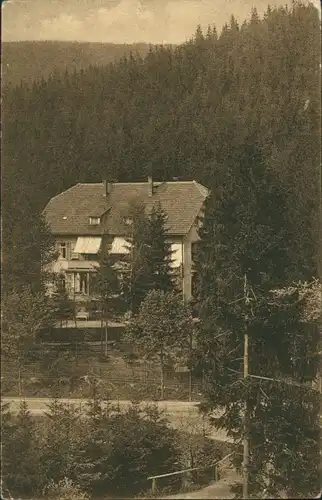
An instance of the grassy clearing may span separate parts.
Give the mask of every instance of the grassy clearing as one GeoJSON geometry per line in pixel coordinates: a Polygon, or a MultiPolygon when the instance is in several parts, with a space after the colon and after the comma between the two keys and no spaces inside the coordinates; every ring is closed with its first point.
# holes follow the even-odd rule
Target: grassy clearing
{"type": "MultiPolygon", "coordinates": [[[[107,396],[111,399],[130,400],[159,400],[161,392],[160,387],[160,367],[154,363],[146,363],[142,360],[129,357],[126,352],[114,349],[109,351],[108,358],[101,357],[99,353],[85,352],[73,353],[65,351],[59,353],[55,352],[45,359],[38,359],[21,369],[19,382],[17,366],[11,366],[4,360],[2,367],[2,393],[6,396],[18,396],[20,393],[26,397],[50,397],[54,396],[76,398],[88,398],[92,392],[92,382],[96,380],[97,390],[103,398],[107,396]]],[[[187,401],[189,400],[189,373],[178,373],[170,366],[165,373],[165,399],[187,401]]],[[[192,395],[193,400],[200,400],[200,384],[194,380],[192,395]]]]}

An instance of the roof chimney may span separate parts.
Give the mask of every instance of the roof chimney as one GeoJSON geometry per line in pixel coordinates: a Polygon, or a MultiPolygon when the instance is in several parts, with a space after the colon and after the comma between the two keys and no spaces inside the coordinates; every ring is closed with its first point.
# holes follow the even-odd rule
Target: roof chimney
{"type": "Polygon", "coordinates": [[[103,196],[106,197],[110,194],[112,186],[112,183],[108,182],[105,178],[103,181],[103,196]]]}
{"type": "Polygon", "coordinates": [[[153,193],[153,179],[151,175],[149,175],[148,178],[148,193],[149,197],[152,197],[153,193]]]}

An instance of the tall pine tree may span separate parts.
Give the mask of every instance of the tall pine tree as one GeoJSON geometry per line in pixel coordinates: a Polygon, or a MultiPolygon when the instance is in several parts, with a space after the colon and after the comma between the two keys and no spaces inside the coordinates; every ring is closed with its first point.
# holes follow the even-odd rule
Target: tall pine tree
{"type": "Polygon", "coordinates": [[[41,492],[41,485],[43,480],[40,468],[40,449],[35,422],[30,413],[26,402],[22,399],[17,416],[13,417],[14,423],[14,432],[7,434],[7,431],[3,436],[3,440],[5,444],[2,457],[4,459],[2,472],[4,483],[12,494],[28,496],[36,495],[41,492]]]}
{"type": "Polygon", "coordinates": [[[129,290],[131,298],[131,309],[134,313],[138,311],[140,305],[147,295],[149,291],[156,290],[165,292],[169,292],[175,289],[175,282],[173,270],[171,266],[171,245],[167,240],[167,233],[166,226],[167,216],[160,204],[152,206],[148,216],[143,205],[138,205],[132,207],[131,228],[132,231],[129,240],[131,252],[131,273],[129,290]]]}
{"type": "MultiPolygon", "coordinates": [[[[312,355],[316,360],[317,350],[316,330],[308,330],[301,320],[302,308],[295,296],[288,306],[272,301],[271,294],[273,289],[281,289],[297,278],[297,265],[288,254],[289,230],[285,215],[285,198],[276,179],[269,171],[263,160],[260,149],[250,141],[242,150],[239,168],[228,168],[221,190],[214,187],[213,197],[207,201],[204,222],[200,232],[201,239],[197,264],[199,283],[199,357],[196,364],[203,373],[205,382],[205,411],[221,407],[223,414],[214,424],[225,428],[238,443],[243,435],[243,415],[246,402],[250,420],[248,434],[250,446],[249,486],[251,496],[260,495],[265,488],[274,496],[285,490],[293,496],[315,493],[317,474],[316,394],[307,387],[301,388],[303,381],[313,381],[316,375],[316,362],[312,364],[312,355]],[[249,334],[249,377],[243,379],[244,330],[249,334]],[[295,362],[295,351],[304,355],[295,362]],[[295,385],[284,382],[291,378],[295,385]],[[306,417],[299,420],[295,413],[306,417]],[[303,451],[299,454],[299,445],[303,451]],[[309,453],[309,442],[312,447],[309,453]]],[[[242,454],[236,454],[235,465],[240,469],[242,454]]]]}
{"type": "Polygon", "coordinates": [[[146,292],[147,275],[146,270],[148,269],[145,257],[146,253],[145,249],[148,230],[148,220],[145,211],[145,205],[137,200],[130,204],[124,217],[125,222],[128,228],[128,234],[125,236],[128,243],[129,256],[129,260],[126,267],[126,279],[125,288],[129,310],[133,313],[137,312],[141,303],[144,299],[146,292]]]}
{"type": "Polygon", "coordinates": [[[171,292],[175,287],[174,283],[173,270],[171,266],[172,260],[171,258],[172,254],[171,245],[168,241],[166,225],[167,221],[167,215],[159,203],[153,207],[149,217],[148,230],[148,239],[145,246],[146,252],[146,261],[148,265],[150,276],[150,281],[148,284],[150,290],[159,290],[163,292],[171,292]]]}
{"type": "Polygon", "coordinates": [[[63,274],[59,274],[54,277],[54,288],[53,293],[51,298],[53,302],[54,312],[54,316],[62,328],[64,321],[66,324],[69,319],[75,319],[75,303],[69,297],[68,290],[67,292],[66,287],[65,278],[63,274]]]}
{"type": "Polygon", "coordinates": [[[100,253],[99,262],[99,266],[91,282],[92,291],[99,299],[102,323],[104,324],[105,334],[105,355],[107,355],[107,339],[108,323],[117,317],[117,300],[119,299],[120,291],[120,285],[118,275],[113,261],[110,254],[110,246],[104,243],[102,251],[100,253]]]}

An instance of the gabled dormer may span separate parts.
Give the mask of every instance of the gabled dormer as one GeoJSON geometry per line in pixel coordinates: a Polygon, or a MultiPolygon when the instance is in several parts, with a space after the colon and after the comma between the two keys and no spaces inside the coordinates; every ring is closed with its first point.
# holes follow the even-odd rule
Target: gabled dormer
{"type": "Polygon", "coordinates": [[[89,225],[94,226],[99,226],[101,223],[101,217],[99,216],[89,216],[89,225]]]}

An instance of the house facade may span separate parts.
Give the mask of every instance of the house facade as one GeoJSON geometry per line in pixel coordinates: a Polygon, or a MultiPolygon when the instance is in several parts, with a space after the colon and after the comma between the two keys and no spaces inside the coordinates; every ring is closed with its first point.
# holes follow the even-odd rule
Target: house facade
{"type": "Polygon", "coordinates": [[[142,203],[148,213],[155,204],[159,203],[167,215],[166,229],[173,253],[173,266],[176,270],[180,281],[185,301],[191,300],[192,292],[193,260],[192,255],[194,243],[198,242],[198,223],[206,199],[209,193],[205,187],[195,181],[154,182],[150,176],[146,182],[134,183],[79,183],[51,199],[44,210],[45,218],[55,239],[58,260],[52,264],[52,271],[62,276],[63,284],[71,298],[78,302],[91,298],[91,279],[98,266],[98,253],[103,247],[108,239],[110,251],[116,262],[123,260],[130,251],[125,237],[129,232],[127,215],[130,205],[137,202],[142,203]]]}

